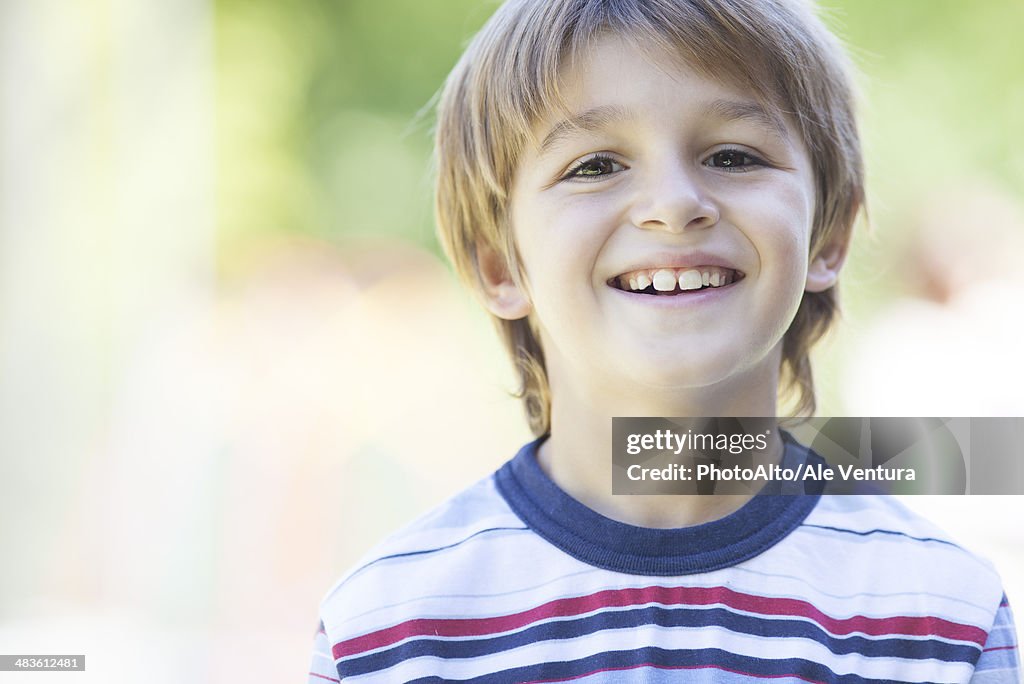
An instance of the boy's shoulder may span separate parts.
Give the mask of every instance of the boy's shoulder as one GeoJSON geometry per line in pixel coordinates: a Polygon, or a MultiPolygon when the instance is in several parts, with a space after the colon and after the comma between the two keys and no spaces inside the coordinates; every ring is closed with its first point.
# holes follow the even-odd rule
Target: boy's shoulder
{"type": "Polygon", "coordinates": [[[895,544],[913,542],[907,545],[911,548],[923,551],[930,548],[941,548],[949,550],[951,554],[967,562],[979,564],[992,569],[987,561],[971,552],[951,535],[924,516],[914,511],[899,496],[878,494],[858,495],[825,495],[807,518],[803,526],[838,535],[895,544]]]}
{"type": "MultiPolygon", "coordinates": [[[[915,590],[922,596],[954,596],[979,606],[998,605],[1002,592],[1002,581],[992,564],[926,518],[915,512],[895,495],[824,495],[797,531],[806,546],[816,549],[827,573],[841,566],[843,575],[858,575],[863,578],[864,587],[883,595],[888,590],[915,590]]],[[[850,580],[855,587],[858,581],[855,576],[850,580]]]]}
{"type": "Polygon", "coordinates": [[[510,525],[523,526],[505,505],[496,486],[493,472],[412,520],[373,546],[339,583],[360,572],[364,568],[385,559],[411,554],[422,554],[448,547],[465,539],[467,535],[473,535],[510,525]]]}
{"type": "Polygon", "coordinates": [[[472,571],[472,566],[480,567],[481,555],[493,549],[493,544],[511,535],[521,535],[529,530],[508,506],[498,490],[495,475],[491,474],[448,499],[382,540],[359,559],[351,569],[342,576],[326,594],[321,604],[323,616],[343,614],[350,618],[366,619],[367,613],[381,608],[381,596],[399,597],[413,584],[421,590],[434,583],[456,588],[462,580],[458,574],[472,571]]]}

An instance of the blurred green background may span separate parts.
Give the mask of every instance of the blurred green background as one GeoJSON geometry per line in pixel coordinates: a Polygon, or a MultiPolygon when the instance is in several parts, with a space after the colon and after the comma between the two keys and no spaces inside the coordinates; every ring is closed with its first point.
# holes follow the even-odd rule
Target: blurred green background
{"type": "Polygon", "coordinates": [[[303,3],[299,12],[293,4],[228,0],[217,4],[218,129],[220,170],[218,195],[223,212],[218,226],[227,245],[259,232],[302,232],[333,241],[378,237],[406,239],[428,248],[435,248],[430,201],[431,101],[467,40],[497,5],[477,1],[413,2],[327,1],[303,3]]]}

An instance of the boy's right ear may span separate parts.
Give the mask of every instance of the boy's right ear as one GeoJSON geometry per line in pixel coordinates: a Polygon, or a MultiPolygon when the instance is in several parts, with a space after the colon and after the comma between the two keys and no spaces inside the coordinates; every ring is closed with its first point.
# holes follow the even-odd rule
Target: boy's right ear
{"type": "Polygon", "coordinates": [[[528,296],[512,277],[505,256],[487,245],[478,245],[476,249],[477,265],[486,307],[493,315],[506,320],[516,320],[524,318],[531,312],[532,306],[528,296]]]}

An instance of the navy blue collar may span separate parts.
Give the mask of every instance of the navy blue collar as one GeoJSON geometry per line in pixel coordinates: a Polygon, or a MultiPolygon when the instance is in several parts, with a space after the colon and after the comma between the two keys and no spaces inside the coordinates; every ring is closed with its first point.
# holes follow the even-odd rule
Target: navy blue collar
{"type": "MultiPolygon", "coordinates": [[[[623,573],[658,576],[685,575],[712,571],[737,564],[771,548],[801,524],[820,498],[817,494],[780,495],[778,483],[771,483],[739,509],[723,518],[691,527],[660,529],[639,527],[612,520],[590,509],[561,490],[540,468],[536,456],[542,438],[524,446],[515,457],[496,472],[496,480],[500,492],[514,512],[537,534],[568,554],[590,565],[623,573]]],[[[782,432],[785,439],[783,467],[792,467],[804,460],[821,461],[819,457],[782,432]]]]}

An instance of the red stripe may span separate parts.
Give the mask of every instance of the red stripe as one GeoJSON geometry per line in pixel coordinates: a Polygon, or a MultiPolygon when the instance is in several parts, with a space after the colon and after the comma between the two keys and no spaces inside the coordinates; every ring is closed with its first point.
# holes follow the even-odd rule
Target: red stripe
{"type": "Polygon", "coordinates": [[[1010,645],[1012,646],[995,647],[987,648],[983,649],[983,652],[986,652],[1002,650],[1009,650],[1016,649],[1018,645],[1010,645]]]}
{"type": "Polygon", "coordinates": [[[340,684],[340,680],[330,677],[318,674],[319,673],[309,672],[310,676],[316,677],[327,680],[332,682],[336,682],[340,684]]]}
{"type": "Polygon", "coordinates": [[[557,599],[528,610],[508,615],[483,618],[443,619],[414,619],[335,644],[332,649],[335,659],[346,657],[391,645],[411,637],[424,636],[449,637],[477,637],[512,631],[553,617],[572,617],[605,608],[623,608],[646,604],[658,604],[668,606],[702,606],[720,604],[742,611],[763,615],[807,618],[817,623],[832,634],[845,635],[857,632],[872,636],[898,635],[921,636],[935,636],[976,643],[983,646],[987,636],[983,629],[930,616],[922,617],[898,616],[883,618],[872,618],[861,616],[839,619],[828,616],[807,601],[784,598],[771,598],[741,593],[724,587],[673,587],[654,586],[601,591],[585,596],[557,599]]]}

